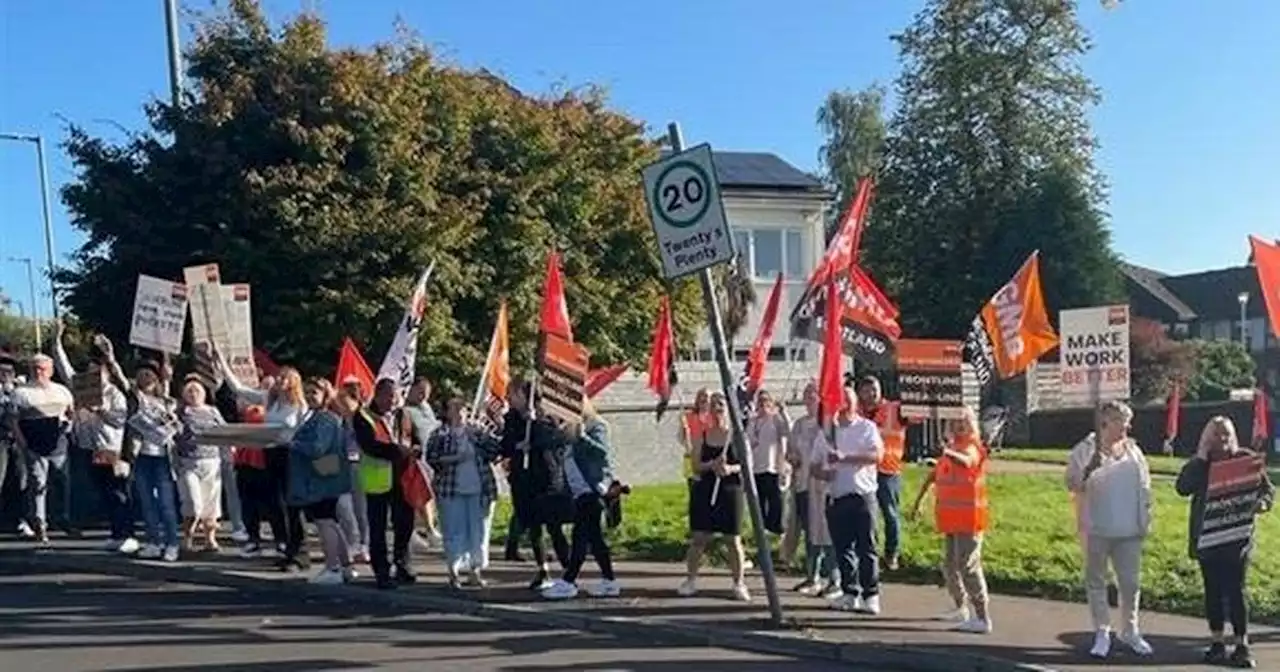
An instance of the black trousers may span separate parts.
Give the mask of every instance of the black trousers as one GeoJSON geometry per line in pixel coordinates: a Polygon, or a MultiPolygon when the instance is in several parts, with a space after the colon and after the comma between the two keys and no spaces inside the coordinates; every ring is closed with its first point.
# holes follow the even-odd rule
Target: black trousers
{"type": "Polygon", "coordinates": [[[826,510],[827,522],[840,575],[841,587],[845,594],[868,598],[878,594],[878,561],[875,545],[875,510],[877,505],[874,493],[866,495],[850,494],[829,501],[826,510]]]}
{"type": "Polygon", "coordinates": [[[1205,596],[1205,610],[1210,630],[1213,634],[1223,632],[1225,623],[1229,618],[1234,634],[1238,637],[1246,636],[1249,613],[1246,595],[1247,575],[1250,556],[1246,553],[1227,552],[1208,556],[1200,560],[1205,596]]]}
{"type": "Polygon", "coordinates": [[[284,506],[270,474],[265,470],[247,466],[237,466],[235,471],[236,475],[236,485],[241,496],[242,518],[251,544],[262,544],[260,529],[264,521],[270,527],[272,536],[281,543],[285,543],[289,536],[285,521],[284,506]]]}
{"type": "Polygon", "coordinates": [[[267,474],[270,485],[270,501],[267,505],[276,511],[267,515],[279,515],[283,522],[284,537],[276,537],[276,543],[284,543],[284,561],[308,564],[309,556],[302,551],[305,541],[305,530],[301,508],[286,505],[286,499],[288,490],[289,472],[288,450],[283,447],[274,447],[266,450],[267,474]]]}
{"type": "Polygon", "coordinates": [[[767,531],[776,534],[783,534],[783,502],[778,473],[760,473],[754,475],[764,526],[767,531]]]}
{"type": "Polygon", "coordinates": [[[518,548],[519,541],[527,536],[533,555],[533,561],[539,568],[547,562],[546,550],[542,540],[544,528],[551,541],[556,558],[562,568],[567,567],[570,556],[570,545],[561,525],[547,522],[538,513],[538,499],[533,497],[521,496],[512,498],[515,508],[509,528],[506,553],[513,556],[518,548]]]}
{"type": "Polygon", "coordinates": [[[29,501],[26,496],[27,484],[27,472],[25,456],[15,443],[10,441],[0,440],[0,506],[7,502],[13,502],[19,510],[13,518],[18,521],[28,520],[31,516],[29,501]],[[18,496],[6,495],[4,490],[10,476],[18,496]]]}
{"type": "Polygon", "coordinates": [[[370,536],[369,545],[371,564],[375,577],[379,579],[389,579],[392,563],[398,568],[408,572],[410,566],[409,547],[414,527],[414,512],[404,498],[397,484],[390,492],[381,494],[366,494],[370,536]],[[389,559],[387,541],[387,529],[389,520],[393,531],[392,552],[389,559]]]}
{"type": "Polygon", "coordinates": [[[589,550],[596,561],[605,580],[613,580],[614,576],[610,550],[604,537],[601,522],[604,511],[604,505],[600,495],[588,494],[578,497],[575,501],[575,507],[571,548],[568,562],[565,567],[564,581],[575,584],[589,550]]]}
{"type": "Polygon", "coordinates": [[[111,465],[91,465],[89,475],[101,499],[103,510],[107,515],[110,528],[110,539],[118,541],[122,541],[133,536],[134,526],[133,503],[131,495],[132,485],[130,478],[117,477],[111,465]]]}

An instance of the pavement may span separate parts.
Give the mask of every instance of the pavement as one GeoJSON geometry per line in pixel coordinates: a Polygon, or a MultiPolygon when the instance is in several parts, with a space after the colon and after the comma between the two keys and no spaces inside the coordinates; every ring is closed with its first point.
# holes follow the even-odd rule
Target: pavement
{"type": "MultiPolygon", "coordinates": [[[[373,591],[368,581],[338,588],[312,587],[302,579],[270,571],[262,560],[244,561],[230,555],[204,556],[175,565],[132,560],[91,550],[90,542],[60,541],[50,550],[34,552],[15,542],[0,543],[0,564],[26,563],[67,572],[94,572],[160,581],[328,599],[336,597],[363,604],[408,611],[459,614],[508,623],[513,628],[548,627],[697,648],[728,649],[848,664],[844,669],[941,671],[945,672],[1023,670],[1214,670],[1198,663],[1207,630],[1201,619],[1150,613],[1143,614],[1144,632],[1157,654],[1144,660],[1122,652],[1118,644],[1109,660],[1096,662],[1083,654],[1091,639],[1085,605],[993,595],[994,634],[983,636],[952,632],[931,618],[949,602],[940,588],[899,584],[884,586],[884,614],[877,618],[832,612],[820,600],[785,593],[783,627],[771,626],[759,577],[749,579],[756,598],[750,605],[728,600],[729,578],[723,571],[707,570],[698,598],[678,598],[673,591],[684,573],[678,565],[622,562],[615,569],[624,586],[623,598],[604,600],[581,598],[568,602],[545,602],[526,588],[530,567],[499,562],[489,571],[490,586],[484,590],[449,591],[439,559],[429,555],[416,564],[420,584],[391,592],[373,591]]],[[[1280,629],[1258,626],[1251,633],[1260,670],[1280,670],[1280,629]]],[[[593,582],[594,568],[589,562],[582,581],[593,582]]],[[[631,669],[574,666],[559,669],[631,669]]],[[[787,577],[780,577],[784,589],[791,586],[787,577]]],[[[644,660],[658,660],[646,652],[644,660]]]]}
{"type": "Polygon", "coordinates": [[[0,564],[0,665],[6,670],[55,670],[59,672],[248,672],[255,669],[277,672],[373,670],[547,672],[554,670],[664,672],[690,668],[718,672],[776,672],[814,669],[825,672],[846,668],[833,663],[815,665],[810,661],[709,647],[663,646],[643,636],[619,637],[551,627],[524,626],[517,629],[499,620],[444,613],[408,612],[388,606],[356,603],[339,596],[314,597],[162,581],[132,579],[95,572],[67,573],[30,564],[0,564]]]}

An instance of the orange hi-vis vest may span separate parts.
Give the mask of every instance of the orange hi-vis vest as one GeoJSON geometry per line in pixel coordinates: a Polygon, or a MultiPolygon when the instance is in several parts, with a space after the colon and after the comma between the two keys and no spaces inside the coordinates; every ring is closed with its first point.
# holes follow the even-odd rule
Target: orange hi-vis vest
{"type": "Polygon", "coordinates": [[[973,442],[981,457],[978,465],[967,467],[946,456],[939,459],[935,468],[935,522],[938,532],[944,534],[969,535],[982,533],[989,528],[989,504],[985,480],[986,472],[986,462],[982,447],[973,442]]]}
{"type": "MultiPolygon", "coordinates": [[[[701,445],[707,422],[706,414],[691,410],[686,412],[682,417],[690,450],[697,450],[701,445]]],[[[691,479],[694,475],[694,457],[686,451],[683,461],[683,471],[685,479],[691,479]]]]}
{"type": "Polygon", "coordinates": [[[899,474],[902,469],[905,453],[906,429],[901,420],[899,402],[883,401],[875,407],[869,418],[878,426],[884,445],[884,453],[878,465],[878,472],[886,474],[899,474]]]}

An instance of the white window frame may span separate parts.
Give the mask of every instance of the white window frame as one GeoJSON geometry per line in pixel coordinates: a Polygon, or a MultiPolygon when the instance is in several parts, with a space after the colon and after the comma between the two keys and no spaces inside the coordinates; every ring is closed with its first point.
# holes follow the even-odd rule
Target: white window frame
{"type": "MultiPolygon", "coordinates": [[[[745,235],[746,239],[746,248],[743,252],[747,255],[747,266],[754,280],[762,282],[774,281],[774,276],[762,276],[757,272],[755,260],[756,244],[756,233],[760,231],[778,232],[780,239],[780,251],[784,277],[785,281],[803,281],[807,273],[805,269],[807,255],[806,251],[805,230],[797,226],[782,226],[778,227],[735,227],[734,236],[745,235]],[[793,237],[788,234],[795,234],[798,238],[800,268],[794,269],[788,268],[789,262],[789,239],[793,237]]],[[[737,239],[734,244],[737,250],[737,239]]]]}

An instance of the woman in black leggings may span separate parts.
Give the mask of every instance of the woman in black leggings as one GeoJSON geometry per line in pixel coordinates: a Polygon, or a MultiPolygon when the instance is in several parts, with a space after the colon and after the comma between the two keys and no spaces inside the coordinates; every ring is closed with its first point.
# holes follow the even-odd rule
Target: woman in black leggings
{"type": "Polygon", "coordinates": [[[1181,470],[1176,483],[1179,495],[1191,497],[1189,548],[1191,556],[1200,563],[1205,591],[1205,609],[1212,641],[1204,656],[1206,662],[1244,668],[1255,667],[1248,640],[1247,574],[1253,542],[1253,515],[1270,509],[1276,492],[1267,475],[1264,458],[1240,446],[1234,425],[1228,417],[1218,416],[1210,419],[1202,432],[1197,453],[1181,470]],[[1228,656],[1223,629],[1227,620],[1231,622],[1236,644],[1228,656]],[[1206,521],[1206,503],[1235,502],[1231,508],[1217,507],[1206,521]],[[1230,485],[1251,479],[1256,469],[1256,487],[1230,485]],[[1223,510],[1231,516],[1230,521],[1216,513],[1223,510]]]}

